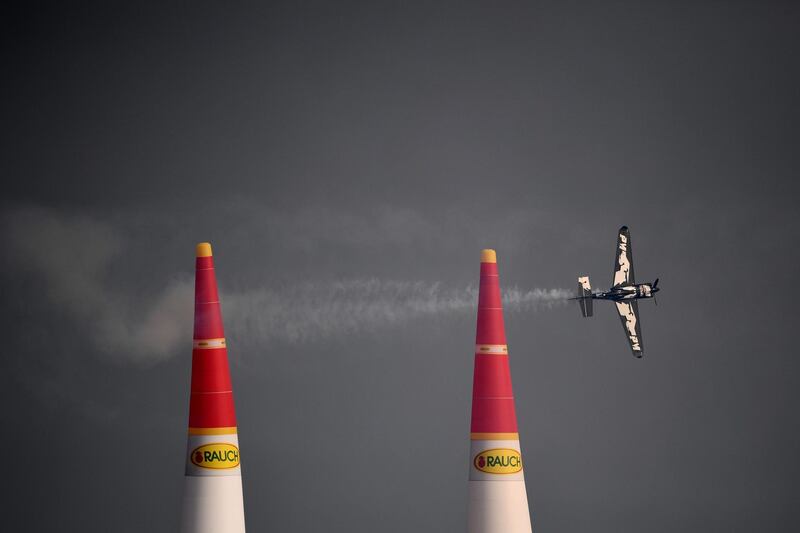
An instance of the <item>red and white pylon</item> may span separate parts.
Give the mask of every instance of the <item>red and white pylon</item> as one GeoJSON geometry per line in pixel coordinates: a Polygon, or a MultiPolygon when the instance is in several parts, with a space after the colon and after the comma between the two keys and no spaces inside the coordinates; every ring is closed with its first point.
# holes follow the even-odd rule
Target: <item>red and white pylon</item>
{"type": "Polygon", "coordinates": [[[238,434],[228,359],[211,247],[209,243],[199,243],[196,249],[195,315],[187,454],[185,468],[185,484],[181,525],[181,533],[244,533],[245,527],[238,434]]]}
{"type": "Polygon", "coordinates": [[[495,250],[482,250],[475,353],[471,427],[468,527],[468,533],[531,533],[531,527],[510,371],[508,350],[505,334],[501,296],[495,250]]]}

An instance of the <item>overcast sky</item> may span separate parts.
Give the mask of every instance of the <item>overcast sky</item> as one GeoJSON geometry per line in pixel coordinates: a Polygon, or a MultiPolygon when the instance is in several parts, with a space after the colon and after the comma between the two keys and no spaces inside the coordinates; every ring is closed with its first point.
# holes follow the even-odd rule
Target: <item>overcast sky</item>
{"type": "Polygon", "coordinates": [[[170,532],[177,528],[183,479],[190,372],[194,244],[211,240],[220,283],[240,430],[247,525],[250,531],[445,532],[465,530],[475,294],[481,248],[496,247],[507,303],[506,320],[528,494],[536,532],[798,531],[800,366],[797,355],[798,181],[800,6],[788,2],[626,3],[529,2],[484,4],[299,2],[145,8],[141,2],[92,6],[59,5],[6,12],[3,19],[1,276],[4,355],[0,360],[4,514],[17,531],[170,532]],[[632,358],[613,306],[598,302],[591,320],[561,299],[585,273],[597,290],[610,286],[617,228],[630,226],[637,282],[660,278],[659,304],[640,304],[645,358],[632,358]]]}

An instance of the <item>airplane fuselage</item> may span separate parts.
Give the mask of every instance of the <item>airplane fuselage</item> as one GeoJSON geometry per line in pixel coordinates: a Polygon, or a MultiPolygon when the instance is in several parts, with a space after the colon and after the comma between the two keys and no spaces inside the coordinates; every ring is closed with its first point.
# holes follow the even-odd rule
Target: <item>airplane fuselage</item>
{"type": "Polygon", "coordinates": [[[658,289],[653,290],[653,284],[649,283],[635,284],[613,287],[606,291],[591,294],[593,299],[598,299],[615,301],[619,301],[649,298],[653,298],[658,289]]]}

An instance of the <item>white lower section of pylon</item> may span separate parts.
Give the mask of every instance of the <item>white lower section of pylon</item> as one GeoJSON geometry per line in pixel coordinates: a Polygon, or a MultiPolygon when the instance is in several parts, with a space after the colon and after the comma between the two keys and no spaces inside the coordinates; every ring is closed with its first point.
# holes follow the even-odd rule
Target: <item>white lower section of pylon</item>
{"type": "Polygon", "coordinates": [[[185,484],[181,526],[180,533],[245,533],[245,526],[241,476],[185,476],[185,484]]]}
{"type": "Polygon", "coordinates": [[[471,440],[469,488],[468,533],[528,533],[532,532],[519,440],[471,440]]]}
{"type": "Polygon", "coordinates": [[[502,481],[483,481],[469,480],[469,488],[468,533],[532,533],[525,485],[524,480],[502,481]]]}

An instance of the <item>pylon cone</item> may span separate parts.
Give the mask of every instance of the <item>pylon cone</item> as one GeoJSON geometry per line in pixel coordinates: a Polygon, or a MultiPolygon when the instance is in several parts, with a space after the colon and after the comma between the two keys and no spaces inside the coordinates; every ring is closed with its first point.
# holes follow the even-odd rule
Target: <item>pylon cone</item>
{"type": "Polygon", "coordinates": [[[508,351],[505,334],[496,255],[495,250],[483,250],[481,256],[480,282],[475,353],[471,427],[471,444],[469,486],[468,533],[531,533],[531,527],[512,387],[508,351]]]}
{"type": "Polygon", "coordinates": [[[245,526],[238,436],[231,381],[211,246],[207,243],[199,243],[196,250],[195,315],[187,454],[185,468],[185,483],[181,527],[182,533],[244,533],[245,526]]]}

